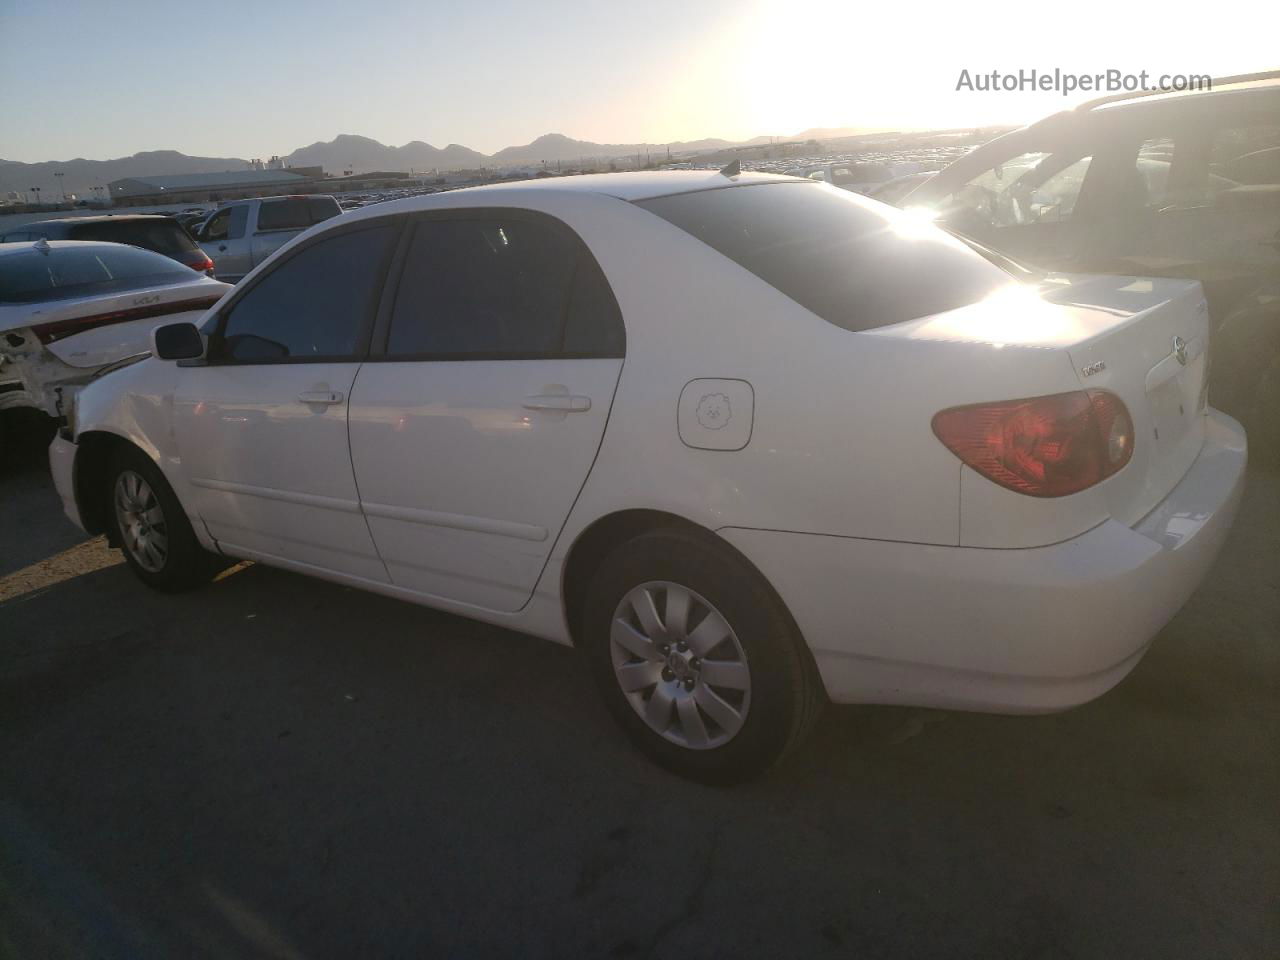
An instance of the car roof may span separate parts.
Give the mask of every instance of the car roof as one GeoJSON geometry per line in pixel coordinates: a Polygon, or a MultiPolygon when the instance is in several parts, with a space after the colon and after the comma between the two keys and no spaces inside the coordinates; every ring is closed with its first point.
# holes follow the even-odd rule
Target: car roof
{"type": "Polygon", "coordinates": [[[313,194],[290,194],[240,198],[220,202],[218,210],[235,205],[264,201],[291,200],[329,199],[336,200],[332,195],[315,193],[313,194]]]}
{"type": "Polygon", "coordinates": [[[772,182],[803,181],[801,178],[745,171],[731,179],[714,170],[676,170],[609,173],[551,177],[482,185],[449,192],[471,194],[512,190],[532,190],[556,192],[593,193],[630,201],[704,190],[772,182]]]}
{"type": "MultiPolygon", "coordinates": [[[[470,206],[504,206],[504,197],[529,199],[533,196],[547,198],[592,195],[630,201],[637,201],[678,194],[772,183],[815,183],[805,178],[750,172],[744,172],[731,178],[710,170],[679,170],[578,175],[503,182],[402,198],[367,205],[343,214],[341,221],[345,223],[395,214],[442,208],[460,208],[470,206]]],[[[335,226],[340,222],[335,218],[325,224],[335,226]]]]}
{"type": "Polygon", "coordinates": [[[1266,71],[1258,73],[1235,75],[1211,79],[1206,89],[1178,91],[1167,91],[1153,90],[1114,94],[1093,99],[1075,107],[1075,112],[1088,112],[1103,109],[1115,109],[1132,105],[1159,102],[1201,100],[1206,98],[1258,93],[1280,93],[1280,71],[1266,71]]]}
{"type": "Polygon", "coordinates": [[[101,215],[81,217],[57,218],[26,222],[16,226],[12,229],[17,230],[34,227],[73,225],[109,222],[162,221],[168,221],[173,220],[172,216],[155,214],[127,214],[123,215],[101,215]]]}

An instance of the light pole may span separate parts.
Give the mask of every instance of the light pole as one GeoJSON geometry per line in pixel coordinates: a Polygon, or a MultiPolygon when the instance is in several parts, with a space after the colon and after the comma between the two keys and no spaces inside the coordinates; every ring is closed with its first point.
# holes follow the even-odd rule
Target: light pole
{"type": "Polygon", "coordinates": [[[40,188],[35,186],[31,188],[35,195],[35,205],[38,206],[40,205],[40,188]]]}
{"type": "Polygon", "coordinates": [[[57,179],[61,195],[62,200],[65,204],[67,198],[66,197],[64,177],[64,172],[59,171],[54,174],[57,179]]]}

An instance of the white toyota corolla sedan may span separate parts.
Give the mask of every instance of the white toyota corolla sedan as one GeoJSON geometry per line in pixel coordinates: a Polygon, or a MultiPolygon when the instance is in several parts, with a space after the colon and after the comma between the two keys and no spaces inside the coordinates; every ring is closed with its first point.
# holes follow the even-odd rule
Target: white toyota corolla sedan
{"type": "Polygon", "coordinates": [[[276,253],[194,325],[171,323],[153,332],[154,356],[89,384],[50,451],[54,476],[69,515],[90,532],[105,531],[143,582],[163,590],[191,586],[212,569],[209,554],[246,558],[510,627],[582,649],[612,714],[641,749],[667,767],[703,781],[737,781],[767,768],[798,742],[824,702],[906,704],[1015,713],[1061,710],[1096,697],[1123,679],[1206,574],[1228,531],[1243,489],[1247,448],[1239,425],[1206,405],[1206,301],[1196,282],[1120,277],[1032,276],[882,204],[812,181],[746,174],[674,173],[593,176],[508,184],[379,204],[315,227],[276,253]]]}

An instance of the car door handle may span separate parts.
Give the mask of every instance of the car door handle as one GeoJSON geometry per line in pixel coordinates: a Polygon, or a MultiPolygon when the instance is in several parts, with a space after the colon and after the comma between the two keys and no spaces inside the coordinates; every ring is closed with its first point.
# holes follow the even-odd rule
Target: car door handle
{"type": "Polygon", "coordinates": [[[225,252],[227,248],[225,244],[220,244],[218,248],[220,252],[225,252]]]}
{"type": "Polygon", "coordinates": [[[324,404],[329,405],[341,403],[344,398],[344,393],[335,391],[307,391],[299,394],[297,398],[300,402],[307,404],[324,404]]]}
{"type": "Polygon", "coordinates": [[[576,395],[552,393],[527,396],[522,404],[525,409],[564,412],[585,412],[591,409],[591,401],[589,397],[576,395]]]}

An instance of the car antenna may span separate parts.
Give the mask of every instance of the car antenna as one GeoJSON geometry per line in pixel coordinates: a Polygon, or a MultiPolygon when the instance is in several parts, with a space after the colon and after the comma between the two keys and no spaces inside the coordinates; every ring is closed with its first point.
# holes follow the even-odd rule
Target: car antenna
{"type": "Polygon", "coordinates": [[[42,237],[35,241],[33,249],[46,255],[50,252],[51,248],[46,238],[42,237]]]}
{"type": "Polygon", "coordinates": [[[719,174],[728,178],[737,177],[741,172],[741,168],[739,159],[735,158],[723,168],[719,170],[719,174]]]}

